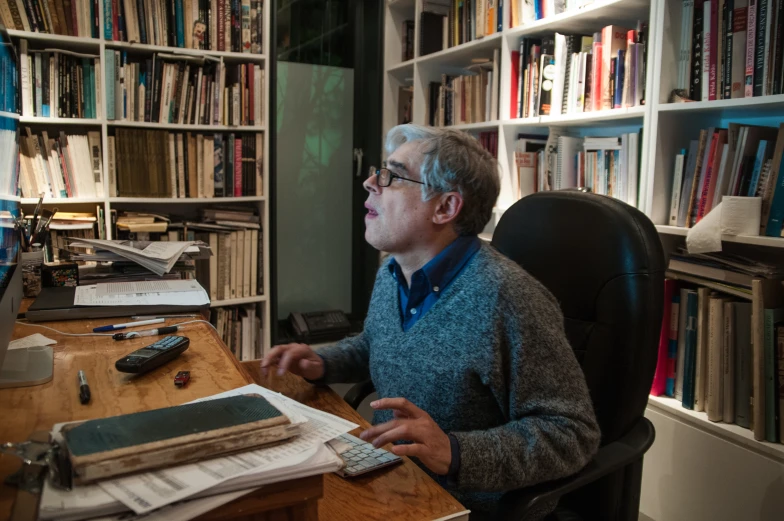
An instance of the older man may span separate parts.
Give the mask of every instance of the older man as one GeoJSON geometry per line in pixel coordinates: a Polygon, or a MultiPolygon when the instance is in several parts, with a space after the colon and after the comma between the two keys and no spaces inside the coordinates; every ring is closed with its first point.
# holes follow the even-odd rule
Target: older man
{"type": "Polygon", "coordinates": [[[500,188],[496,160],[470,136],[456,131],[402,124],[387,135],[388,168],[372,169],[364,185],[368,192],[365,238],[372,246],[391,255],[378,272],[363,333],[315,353],[307,345],[291,344],[274,347],[262,362],[263,371],[275,364],[281,374],[287,370],[317,383],[358,382],[371,378],[380,398],[374,402],[374,426],[360,435],[377,446],[392,442],[394,454],[412,456],[468,508],[492,516],[502,492],[573,474],[585,465],[597,449],[600,436],[584,377],[564,334],[562,313],[552,294],[524,270],[477,237],[490,218],[500,188]]]}

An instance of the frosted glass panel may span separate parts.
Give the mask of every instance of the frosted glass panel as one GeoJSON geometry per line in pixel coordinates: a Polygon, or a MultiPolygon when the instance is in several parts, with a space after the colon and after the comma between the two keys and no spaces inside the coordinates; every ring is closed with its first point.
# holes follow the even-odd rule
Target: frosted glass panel
{"type": "Polygon", "coordinates": [[[277,252],[278,316],[284,320],[292,310],[303,312],[331,308],[351,312],[351,216],[353,125],[353,89],[354,73],[352,69],[284,62],[277,62],[277,252]]]}

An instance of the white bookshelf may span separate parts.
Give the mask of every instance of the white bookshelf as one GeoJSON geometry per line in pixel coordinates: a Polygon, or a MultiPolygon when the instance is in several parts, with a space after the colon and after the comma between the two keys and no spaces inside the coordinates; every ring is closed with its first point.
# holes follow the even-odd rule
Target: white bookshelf
{"type": "MultiPolygon", "coordinates": [[[[255,208],[261,219],[261,229],[260,238],[263,242],[263,273],[259,273],[264,282],[263,295],[211,302],[211,307],[221,307],[256,303],[261,321],[263,333],[262,347],[265,352],[271,347],[271,318],[268,297],[270,290],[269,206],[266,198],[269,188],[269,141],[266,131],[269,126],[269,89],[270,67],[268,58],[270,50],[270,2],[264,1],[263,43],[262,54],[236,52],[200,50],[105,40],[101,38],[78,37],[13,30],[7,30],[14,42],[25,39],[37,48],[62,49],[93,54],[99,57],[100,69],[96,69],[96,75],[100,74],[101,88],[101,115],[107,115],[104,50],[113,49],[132,52],[136,55],[152,54],[158,52],[188,56],[200,56],[207,55],[231,64],[244,63],[260,64],[263,68],[265,78],[262,93],[263,123],[251,126],[198,125],[138,122],[125,120],[62,118],[47,118],[4,113],[2,115],[18,119],[21,126],[31,126],[34,131],[37,126],[61,127],[66,131],[82,128],[101,131],[103,183],[107,193],[95,198],[48,198],[43,201],[46,206],[60,208],[94,210],[96,205],[103,207],[107,221],[111,209],[119,207],[129,210],[142,209],[149,211],[169,212],[168,206],[174,204],[178,208],[185,208],[189,205],[201,205],[206,206],[234,204],[255,208]],[[108,192],[109,185],[107,137],[118,127],[206,133],[221,132],[263,133],[263,196],[200,198],[153,198],[111,197],[108,192]]],[[[100,33],[103,34],[104,20],[104,9],[98,9],[100,33]]],[[[37,204],[38,200],[34,198],[20,198],[21,204],[29,206],[37,204]]],[[[111,230],[107,225],[107,237],[110,238],[111,230]]]]}
{"type": "MultiPolygon", "coordinates": [[[[498,130],[498,158],[502,177],[514,171],[513,148],[517,133],[548,135],[548,127],[566,127],[580,135],[616,135],[643,127],[638,206],[655,223],[667,255],[684,242],[689,230],[668,225],[674,155],[698,135],[700,129],[715,126],[725,128],[730,121],[777,127],[784,118],[784,95],[700,102],[668,103],[669,96],[676,84],[683,0],[597,0],[587,7],[513,28],[505,27],[500,34],[419,58],[419,17],[423,0],[387,1],[385,27],[384,97],[383,134],[397,124],[398,86],[414,86],[413,121],[424,125],[427,121],[428,82],[469,66],[474,58],[492,58],[493,49],[501,49],[501,76],[498,121],[453,127],[474,134],[486,130],[498,130]],[[629,25],[640,19],[649,22],[645,106],[599,112],[510,119],[511,52],[522,37],[534,37],[555,32],[589,34],[609,24],[629,25]],[[402,24],[404,19],[414,20],[414,59],[402,63],[402,24]]],[[[650,397],[646,415],[656,427],[657,438],[645,461],[640,511],[656,521],[735,521],[739,519],[780,520],[784,505],[781,485],[784,481],[784,445],[757,441],[750,430],[732,424],[708,422],[706,414],[684,409],[674,398],[650,397]]],[[[784,264],[784,237],[722,236],[724,250],[784,264]]],[[[503,20],[510,20],[510,2],[504,2],[503,20]]],[[[491,240],[492,224],[481,237],[491,240]]],[[[737,292],[737,299],[752,299],[748,294],[737,292]]],[[[684,281],[695,281],[687,276],[677,276],[684,281]]],[[[726,291],[718,284],[713,289],[726,291]]]]}

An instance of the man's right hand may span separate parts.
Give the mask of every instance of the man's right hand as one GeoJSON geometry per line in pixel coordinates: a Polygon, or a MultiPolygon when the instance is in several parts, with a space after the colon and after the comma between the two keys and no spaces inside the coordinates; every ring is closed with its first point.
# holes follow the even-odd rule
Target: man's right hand
{"type": "Polygon", "coordinates": [[[317,380],[323,377],[325,369],[323,359],[319,356],[307,345],[293,343],[274,347],[261,361],[261,368],[262,374],[266,376],[270,367],[274,365],[278,366],[277,374],[282,375],[287,371],[310,380],[317,380]]]}

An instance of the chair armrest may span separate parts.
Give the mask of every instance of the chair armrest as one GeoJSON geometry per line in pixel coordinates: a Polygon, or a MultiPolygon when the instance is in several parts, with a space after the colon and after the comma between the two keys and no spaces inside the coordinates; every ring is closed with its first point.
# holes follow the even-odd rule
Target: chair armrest
{"type": "Polygon", "coordinates": [[[371,379],[358,383],[351,387],[344,396],[344,400],[355,410],[357,410],[362,401],[375,391],[374,385],[371,379]]]}
{"type": "Polygon", "coordinates": [[[524,519],[526,514],[539,505],[548,502],[556,501],[562,496],[610,474],[640,459],[651,446],[655,437],[655,431],[650,421],[646,418],[642,417],[627,434],[618,440],[601,447],[592,460],[579,472],[569,477],[542,483],[529,487],[508,492],[501,499],[502,511],[507,513],[507,519],[524,519]]]}

